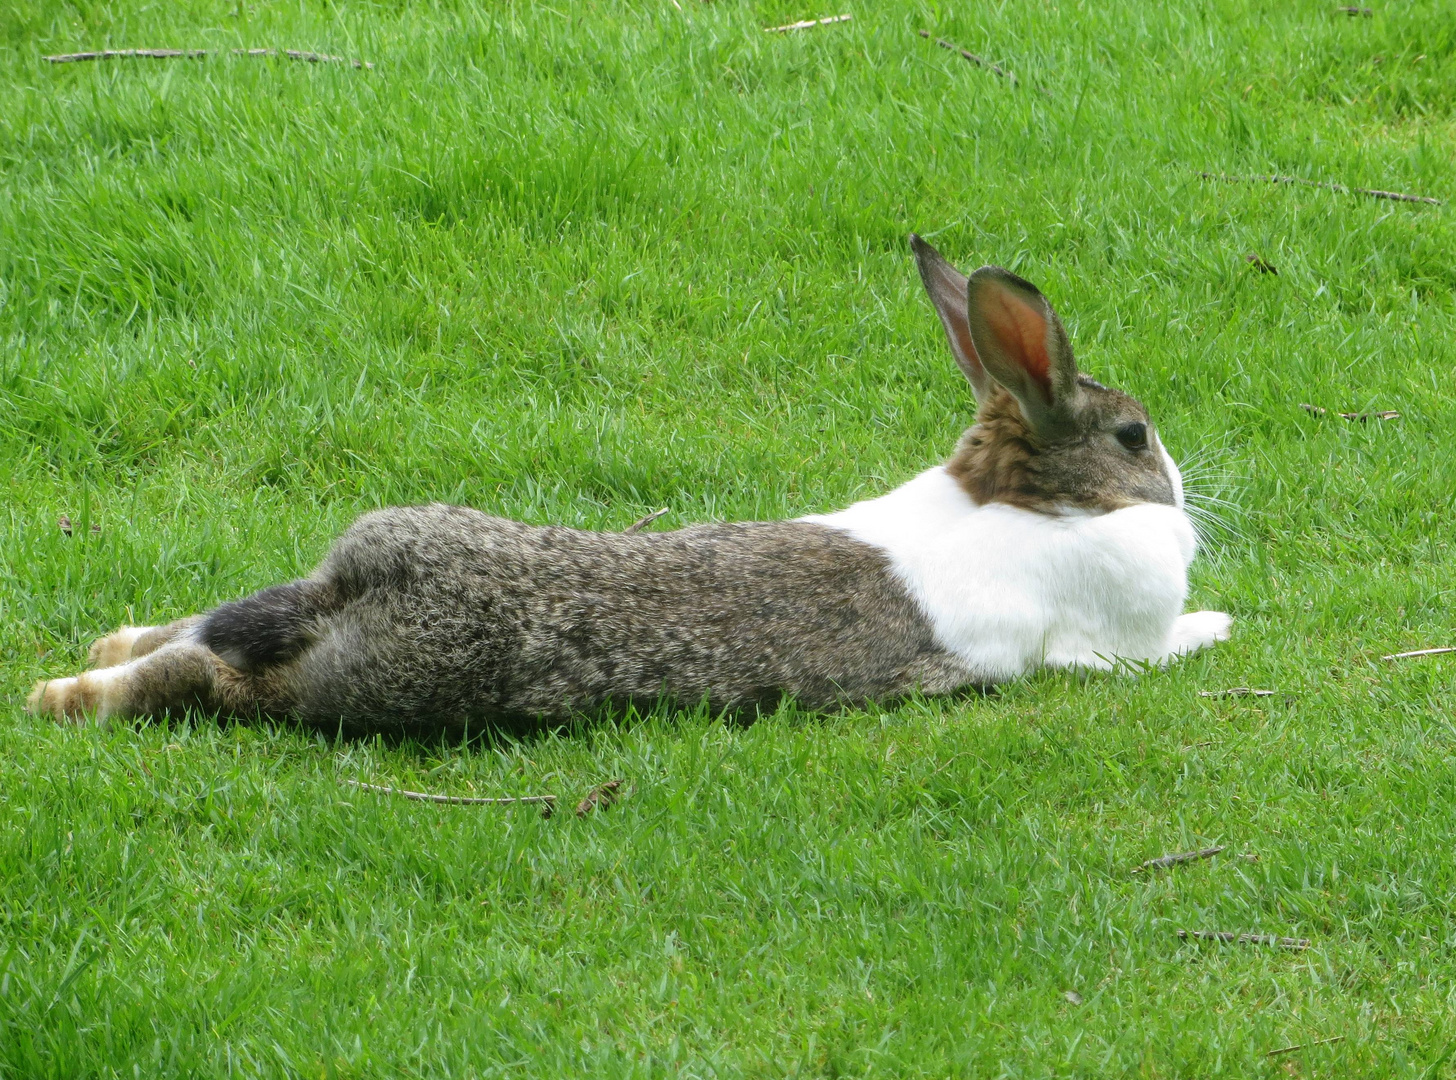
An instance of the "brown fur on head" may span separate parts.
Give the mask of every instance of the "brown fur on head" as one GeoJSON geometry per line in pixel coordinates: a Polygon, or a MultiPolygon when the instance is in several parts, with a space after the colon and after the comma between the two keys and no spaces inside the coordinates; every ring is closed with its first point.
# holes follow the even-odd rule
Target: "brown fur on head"
{"type": "Polygon", "coordinates": [[[1049,303],[1032,284],[999,267],[983,266],[966,279],[917,235],[910,238],[925,287],[944,326],[955,358],[972,386],[979,404],[976,424],[966,432],[946,469],[977,503],[1001,502],[1051,514],[1070,508],[1105,512],[1140,503],[1177,504],[1176,487],[1158,437],[1142,404],[1079,373],[1066,332],[1049,303]]]}

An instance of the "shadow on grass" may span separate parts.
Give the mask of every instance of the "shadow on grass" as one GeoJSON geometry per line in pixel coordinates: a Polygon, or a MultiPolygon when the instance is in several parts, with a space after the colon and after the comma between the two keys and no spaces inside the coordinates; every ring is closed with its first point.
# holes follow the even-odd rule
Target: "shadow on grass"
{"type": "MultiPolygon", "coordinates": [[[[651,722],[718,723],[733,729],[746,729],[767,718],[796,727],[809,727],[872,710],[926,703],[929,699],[917,694],[886,701],[814,709],[801,706],[790,695],[778,694],[753,703],[720,709],[706,700],[690,706],[671,696],[607,703],[564,720],[505,714],[469,722],[425,721],[406,726],[382,726],[340,721],[331,728],[318,723],[261,714],[243,716],[192,710],[129,721],[136,731],[148,726],[193,727],[212,725],[224,731],[236,725],[261,728],[277,733],[303,733],[332,741],[336,747],[372,742],[423,758],[450,750],[476,753],[514,747],[528,747],[558,739],[580,739],[602,731],[625,733],[651,722]]],[[[957,702],[997,697],[997,686],[966,687],[934,699],[941,702],[957,702]]]]}

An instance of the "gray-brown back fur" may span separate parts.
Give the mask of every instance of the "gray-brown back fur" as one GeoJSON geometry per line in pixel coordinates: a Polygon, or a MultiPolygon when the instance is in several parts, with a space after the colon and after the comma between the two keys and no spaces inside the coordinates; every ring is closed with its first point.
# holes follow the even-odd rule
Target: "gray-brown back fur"
{"type": "Polygon", "coordinates": [[[715,710],[764,704],[787,694],[812,707],[954,688],[967,682],[966,672],[933,640],[932,632],[877,550],[821,525],[791,522],[700,525],[669,533],[626,535],[529,526],[459,507],[438,505],[381,510],[364,516],[342,536],[310,581],[322,608],[305,629],[310,644],[269,678],[290,688],[291,712],[316,724],[357,723],[373,727],[448,726],[513,717],[562,717],[609,702],[652,701],[665,694],[690,704],[705,699],[715,710]]]}

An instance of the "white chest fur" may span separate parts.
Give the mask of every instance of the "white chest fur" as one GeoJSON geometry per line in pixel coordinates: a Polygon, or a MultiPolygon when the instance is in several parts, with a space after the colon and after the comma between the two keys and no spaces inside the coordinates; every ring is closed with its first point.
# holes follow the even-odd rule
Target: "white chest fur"
{"type": "Polygon", "coordinates": [[[942,467],[934,467],[880,498],[859,502],[840,512],[802,519],[838,529],[885,552],[898,576],[930,622],[940,644],[987,682],[1008,678],[1040,666],[1108,668],[1119,659],[1162,661],[1227,635],[1227,616],[1219,627],[1199,626],[1196,633],[1209,640],[1191,640],[1192,625],[1177,626],[1187,595],[1187,571],[1196,551],[1196,535],[1182,508],[1148,503],[1102,514],[1074,513],[1054,517],[1001,504],[977,505],[942,467]]]}

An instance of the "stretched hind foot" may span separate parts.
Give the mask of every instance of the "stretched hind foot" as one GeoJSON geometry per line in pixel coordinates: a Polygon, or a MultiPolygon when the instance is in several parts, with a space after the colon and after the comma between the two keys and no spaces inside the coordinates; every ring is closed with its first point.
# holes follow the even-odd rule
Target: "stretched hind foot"
{"type": "MultiPolygon", "coordinates": [[[[124,664],[81,673],[74,677],[37,683],[26,704],[33,713],[50,716],[58,721],[90,719],[102,724],[112,717],[140,718],[193,709],[233,712],[258,709],[258,687],[274,684],[267,679],[248,678],[197,643],[184,639],[170,642],[124,664]]],[[[144,635],[132,648],[146,644],[144,635]]]]}
{"type": "Polygon", "coordinates": [[[86,722],[88,716],[95,723],[104,725],[107,718],[116,712],[125,699],[125,676],[127,664],[83,673],[75,677],[37,682],[27,700],[27,709],[34,714],[47,715],[58,721],[86,722]]]}
{"type": "Polygon", "coordinates": [[[173,641],[200,621],[200,616],[192,616],[160,626],[124,626],[115,631],[96,640],[90,648],[88,659],[91,668],[106,668],[119,665],[148,654],[173,641]]]}
{"type": "Polygon", "coordinates": [[[88,654],[88,665],[93,668],[106,668],[120,665],[133,658],[133,648],[140,637],[159,628],[142,626],[123,626],[115,631],[96,640],[90,647],[88,654]]]}

